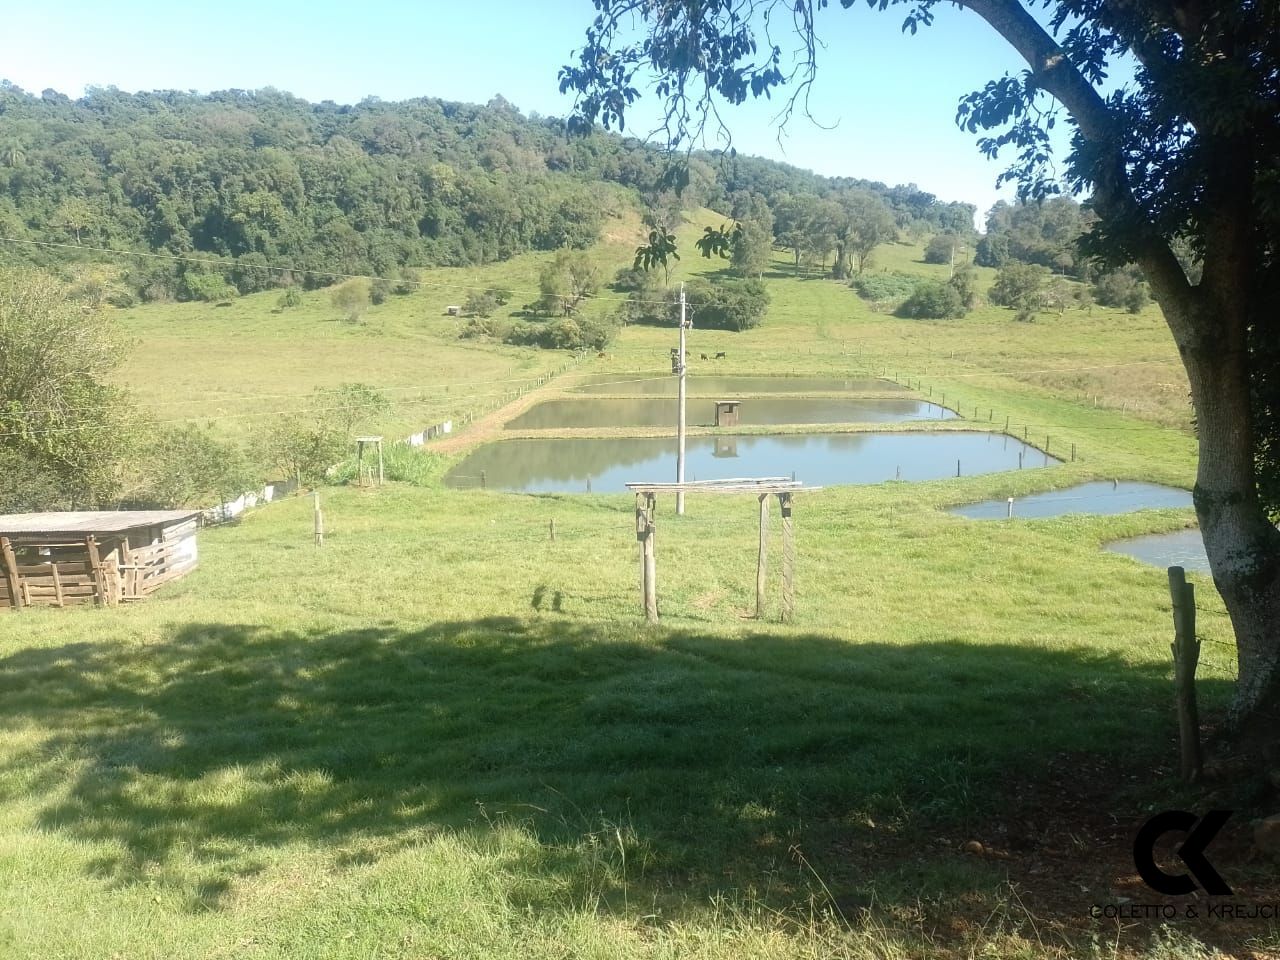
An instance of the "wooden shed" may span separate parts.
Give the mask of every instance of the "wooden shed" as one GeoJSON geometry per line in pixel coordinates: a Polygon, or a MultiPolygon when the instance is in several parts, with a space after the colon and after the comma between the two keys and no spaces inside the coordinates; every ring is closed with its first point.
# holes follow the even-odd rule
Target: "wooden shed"
{"type": "Polygon", "coordinates": [[[739,422],[739,407],[742,401],[738,400],[715,400],[715,418],[714,423],[716,427],[738,426],[739,422]]]}
{"type": "Polygon", "coordinates": [[[18,610],[27,605],[64,605],[90,603],[102,606],[143,599],[165,583],[184,575],[197,566],[196,534],[200,512],[185,510],[137,511],[56,512],[0,515],[0,607],[18,610]]]}

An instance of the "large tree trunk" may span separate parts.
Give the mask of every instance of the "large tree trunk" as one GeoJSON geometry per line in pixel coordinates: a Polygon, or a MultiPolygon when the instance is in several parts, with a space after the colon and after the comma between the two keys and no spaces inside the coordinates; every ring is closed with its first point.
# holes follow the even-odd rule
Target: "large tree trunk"
{"type": "Polygon", "coordinates": [[[1234,316],[1210,315],[1214,307],[1202,300],[1197,303],[1161,304],[1170,320],[1189,379],[1197,426],[1199,459],[1194,497],[1195,505],[1215,585],[1224,600],[1236,636],[1239,680],[1229,719],[1237,726],[1258,714],[1261,707],[1274,708],[1280,698],[1280,533],[1269,521],[1258,498],[1254,478],[1254,450],[1249,389],[1249,359],[1245,347],[1245,316],[1237,303],[1234,316]]]}

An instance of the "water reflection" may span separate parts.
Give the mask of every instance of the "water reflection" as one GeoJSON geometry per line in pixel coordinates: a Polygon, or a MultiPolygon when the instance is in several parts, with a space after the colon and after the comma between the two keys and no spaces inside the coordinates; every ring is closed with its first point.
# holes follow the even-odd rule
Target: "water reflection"
{"type": "MultiPolygon", "coordinates": [[[[754,425],[841,423],[877,423],[954,419],[958,416],[954,411],[929,402],[907,399],[760,397],[742,400],[739,409],[741,425],[754,425]]],[[[630,399],[550,400],[536,405],[508,423],[506,429],[550,429],[584,427],[672,427],[676,417],[675,401],[655,398],[630,399]]],[[[714,425],[714,402],[709,399],[690,399],[687,403],[687,424],[692,425],[714,425]]]]}
{"type": "MultiPolygon", "coordinates": [[[[686,477],[691,480],[755,476],[791,476],[813,485],[877,483],[897,477],[907,481],[937,479],[965,475],[1046,466],[1061,462],[1017,440],[994,434],[963,432],[927,433],[922,432],[719,437],[707,436],[688,439],[686,477]]],[[[674,479],[675,438],[556,438],[500,441],[479,447],[445,476],[447,485],[466,488],[481,486],[481,476],[487,488],[523,492],[582,492],[588,489],[601,493],[622,491],[626,482],[674,479]]]]}
{"type": "MultiPolygon", "coordinates": [[[[1065,489],[1015,498],[1013,516],[1023,518],[1043,518],[1075,513],[1110,515],[1149,509],[1191,507],[1192,503],[1191,493],[1185,490],[1151,483],[1127,481],[1120,482],[1105,481],[1082,484],[1065,489]]],[[[954,507],[947,512],[973,519],[1005,519],[1008,515],[1008,500],[1003,498],[954,507]]]]}
{"type": "MultiPolygon", "coordinates": [[[[691,396],[698,395],[707,397],[732,396],[746,394],[874,391],[878,392],[905,391],[905,386],[889,380],[876,378],[841,378],[754,376],[700,376],[691,374],[687,378],[687,388],[691,396]]],[[[575,393],[606,394],[660,397],[675,397],[677,393],[676,377],[651,374],[593,376],[574,389],[575,393]]]]}

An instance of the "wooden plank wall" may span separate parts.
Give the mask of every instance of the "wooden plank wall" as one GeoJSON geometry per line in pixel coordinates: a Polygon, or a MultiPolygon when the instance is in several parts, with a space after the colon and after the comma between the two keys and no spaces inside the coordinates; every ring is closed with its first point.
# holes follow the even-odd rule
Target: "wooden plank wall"
{"type": "Polygon", "coordinates": [[[100,602],[105,605],[113,605],[121,600],[121,578],[117,558],[112,554],[102,559],[99,565],[102,580],[100,601],[98,580],[88,556],[78,559],[51,559],[34,562],[15,562],[14,569],[16,574],[18,603],[14,604],[14,590],[10,587],[11,579],[5,576],[5,589],[0,592],[0,608],[46,605],[60,606],[100,602]]]}
{"type": "Polygon", "coordinates": [[[194,568],[196,564],[189,554],[190,548],[185,539],[165,539],[152,544],[130,549],[125,571],[125,587],[123,599],[127,601],[144,598],[164,584],[184,575],[194,568]]]}
{"type": "Polygon", "coordinates": [[[194,536],[198,524],[193,520],[172,528],[150,531],[155,541],[131,548],[127,540],[98,540],[90,536],[80,543],[20,544],[20,552],[4,538],[0,538],[0,609],[18,609],[34,605],[63,606],[88,603],[110,606],[145,598],[161,586],[186,574],[196,567],[194,536]]]}

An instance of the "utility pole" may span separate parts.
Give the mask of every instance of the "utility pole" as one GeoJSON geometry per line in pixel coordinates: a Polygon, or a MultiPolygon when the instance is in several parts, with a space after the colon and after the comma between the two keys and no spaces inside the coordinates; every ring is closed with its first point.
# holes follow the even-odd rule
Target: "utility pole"
{"type": "MultiPolygon", "coordinates": [[[[680,292],[679,346],[678,351],[678,402],[676,482],[683,485],[685,478],[686,416],[686,376],[687,372],[686,355],[686,304],[684,283],[682,281],[680,292]]],[[[684,515],[685,498],[683,490],[678,490],[676,496],[676,515],[684,515]]]]}

